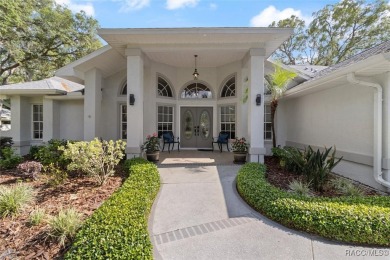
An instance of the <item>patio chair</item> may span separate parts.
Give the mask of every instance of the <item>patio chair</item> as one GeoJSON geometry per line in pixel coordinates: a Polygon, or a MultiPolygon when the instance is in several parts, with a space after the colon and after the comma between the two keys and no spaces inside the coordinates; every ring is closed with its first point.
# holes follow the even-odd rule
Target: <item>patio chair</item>
{"type": "Polygon", "coordinates": [[[162,151],[164,151],[165,145],[166,144],[168,144],[168,151],[170,154],[170,151],[174,149],[174,145],[177,144],[178,151],[180,151],[180,144],[179,137],[176,138],[176,142],[172,131],[166,131],[162,133],[163,141],[163,147],[162,151]],[[170,150],[170,146],[172,143],[172,147],[170,150]]]}
{"type": "Polygon", "coordinates": [[[221,131],[218,137],[213,137],[212,147],[212,151],[214,151],[214,144],[217,143],[219,148],[220,152],[222,152],[222,145],[225,144],[226,144],[227,150],[230,152],[228,144],[229,134],[229,132],[227,132],[221,131]]]}

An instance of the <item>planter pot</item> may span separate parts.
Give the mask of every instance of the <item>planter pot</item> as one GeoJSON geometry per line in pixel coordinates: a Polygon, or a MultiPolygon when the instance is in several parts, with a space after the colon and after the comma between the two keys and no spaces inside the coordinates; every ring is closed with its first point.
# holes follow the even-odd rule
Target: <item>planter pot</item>
{"type": "Polygon", "coordinates": [[[148,161],[155,162],[159,161],[159,151],[154,151],[156,152],[146,152],[146,158],[148,161]]]}
{"type": "Polygon", "coordinates": [[[246,162],[247,152],[233,152],[234,154],[234,161],[232,161],[236,164],[244,164],[246,162]]]}

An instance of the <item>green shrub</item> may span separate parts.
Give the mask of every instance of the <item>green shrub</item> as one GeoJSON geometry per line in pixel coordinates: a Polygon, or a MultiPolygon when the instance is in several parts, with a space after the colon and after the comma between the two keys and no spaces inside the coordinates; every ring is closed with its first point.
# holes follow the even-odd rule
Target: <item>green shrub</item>
{"type": "Polygon", "coordinates": [[[302,165],[304,164],[304,160],[302,152],[296,148],[292,147],[286,147],[282,148],[276,147],[278,148],[272,148],[273,155],[279,158],[280,160],[280,166],[285,169],[292,172],[299,174],[303,173],[302,172],[302,165]]]}
{"type": "Polygon", "coordinates": [[[62,184],[67,180],[68,176],[67,172],[65,170],[61,169],[55,164],[52,163],[48,165],[43,167],[44,174],[45,173],[48,177],[48,179],[46,181],[47,184],[51,186],[57,186],[62,184]]]}
{"type": "MultiPolygon", "coordinates": [[[[36,160],[37,160],[46,166],[51,164],[55,164],[59,166],[61,169],[65,169],[67,165],[70,161],[63,157],[63,151],[58,149],[60,147],[66,147],[68,142],[68,141],[64,140],[50,139],[46,145],[39,146],[36,148],[30,148],[30,156],[31,156],[36,160]]],[[[71,140],[70,143],[72,142],[71,140]]]]}
{"type": "Polygon", "coordinates": [[[310,191],[309,184],[300,181],[294,180],[288,184],[290,191],[298,195],[304,196],[308,196],[310,195],[310,191]]]}
{"type": "Polygon", "coordinates": [[[0,186],[0,217],[4,218],[4,217],[17,215],[24,207],[34,200],[35,196],[33,189],[31,186],[23,184],[19,184],[11,186],[0,186]]]}
{"type": "Polygon", "coordinates": [[[131,159],[130,168],[130,176],[118,190],[96,210],[90,218],[85,223],[81,229],[77,234],[73,245],[65,256],[65,259],[152,259],[153,255],[147,227],[149,213],[154,200],[158,192],[160,184],[160,179],[157,168],[154,164],[140,159],[131,159]]]}
{"type": "Polygon", "coordinates": [[[333,239],[348,242],[377,245],[390,246],[390,197],[386,196],[354,197],[323,198],[319,197],[304,197],[283,191],[275,187],[268,182],[265,177],[266,166],[254,163],[249,163],[240,168],[237,178],[237,188],[242,197],[254,208],[268,217],[287,226],[333,239]]]}
{"type": "Polygon", "coordinates": [[[0,159],[0,169],[11,169],[16,167],[23,159],[21,156],[15,154],[15,151],[10,147],[6,147],[1,150],[2,157],[0,159]]]}
{"type": "Polygon", "coordinates": [[[51,217],[48,222],[49,226],[48,236],[53,237],[59,242],[61,246],[64,246],[66,241],[73,238],[76,234],[77,230],[81,227],[82,223],[82,214],[78,212],[72,208],[63,210],[62,208],[57,215],[51,217]]]}
{"type": "Polygon", "coordinates": [[[90,175],[97,181],[98,185],[103,185],[109,177],[115,173],[114,169],[124,155],[123,150],[126,144],[122,140],[112,141],[101,141],[96,138],[89,142],[83,142],[68,143],[66,147],[59,147],[63,152],[63,156],[71,161],[66,168],[69,170],[79,170],[90,175]]]}
{"type": "Polygon", "coordinates": [[[7,147],[11,148],[13,144],[12,137],[10,137],[0,136],[0,160],[3,157],[2,150],[7,147]]]}
{"type": "Polygon", "coordinates": [[[40,224],[45,219],[46,215],[45,210],[42,208],[37,207],[30,213],[29,217],[29,221],[28,221],[31,226],[36,226],[40,224]]]}

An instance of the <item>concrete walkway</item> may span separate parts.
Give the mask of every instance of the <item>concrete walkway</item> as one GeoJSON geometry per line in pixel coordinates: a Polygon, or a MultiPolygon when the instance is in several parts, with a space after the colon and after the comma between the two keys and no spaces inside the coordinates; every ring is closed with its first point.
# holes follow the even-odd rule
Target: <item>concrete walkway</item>
{"type": "Polygon", "coordinates": [[[210,166],[194,165],[167,165],[159,164],[159,170],[162,180],[162,187],[153,207],[149,222],[150,232],[154,246],[154,259],[273,259],[300,259],[390,259],[390,249],[362,247],[343,245],[299,232],[288,229],[264,217],[251,209],[238,195],[235,186],[235,179],[239,166],[231,165],[214,165],[210,166]]]}

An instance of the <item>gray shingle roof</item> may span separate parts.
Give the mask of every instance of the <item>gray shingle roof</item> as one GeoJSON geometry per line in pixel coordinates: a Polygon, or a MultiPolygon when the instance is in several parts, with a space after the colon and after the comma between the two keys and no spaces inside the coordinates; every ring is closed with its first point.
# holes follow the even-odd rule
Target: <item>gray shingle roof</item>
{"type": "Polygon", "coordinates": [[[36,81],[20,83],[0,86],[0,90],[11,90],[15,89],[36,90],[58,90],[66,92],[72,92],[79,91],[83,89],[84,89],[84,85],[82,85],[56,76],[47,79],[36,81]]]}
{"type": "Polygon", "coordinates": [[[339,63],[329,67],[319,72],[311,79],[309,80],[314,80],[329,74],[337,70],[359,62],[368,58],[372,56],[384,53],[390,52],[390,41],[387,41],[368,49],[345,60],[339,63]]]}

